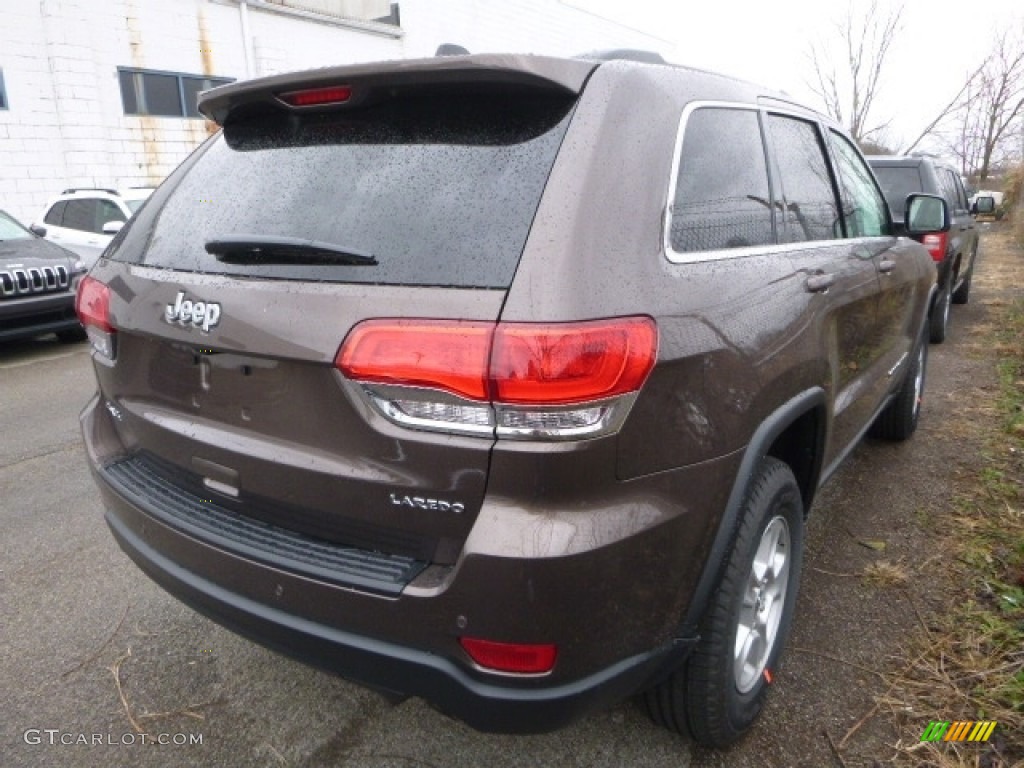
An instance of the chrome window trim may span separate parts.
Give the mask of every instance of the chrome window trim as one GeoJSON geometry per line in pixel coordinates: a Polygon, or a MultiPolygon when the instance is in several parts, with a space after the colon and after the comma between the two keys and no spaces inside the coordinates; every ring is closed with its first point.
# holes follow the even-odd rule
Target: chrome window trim
{"type": "MultiPolygon", "coordinates": [[[[772,113],[801,120],[816,125],[827,152],[829,150],[827,132],[836,128],[830,124],[823,124],[819,115],[773,105],[757,104],[745,101],[697,100],[687,103],[681,114],[676,136],[669,178],[667,199],[662,220],[662,240],[665,257],[673,264],[699,263],[741,258],[756,255],[782,254],[833,246],[858,240],[863,238],[839,238],[758,245],[735,248],[687,252],[678,252],[671,246],[672,207],[675,199],[684,136],[690,116],[699,109],[709,108],[743,110],[757,112],[762,120],[772,113]]],[[[829,155],[826,160],[831,163],[832,159],[829,155]]]]}

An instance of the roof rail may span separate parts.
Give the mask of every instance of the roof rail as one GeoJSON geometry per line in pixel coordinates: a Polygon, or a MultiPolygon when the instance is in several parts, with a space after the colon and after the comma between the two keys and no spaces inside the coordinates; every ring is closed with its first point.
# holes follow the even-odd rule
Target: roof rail
{"type": "Polygon", "coordinates": [[[83,188],[67,188],[60,194],[68,194],[87,191],[100,191],[115,195],[119,194],[116,190],[108,188],[88,187],[83,188]]]}
{"type": "Polygon", "coordinates": [[[598,50],[576,55],[572,58],[606,61],[624,60],[655,64],[667,64],[666,60],[658,52],[638,49],[621,48],[617,49],[598,50]]]}

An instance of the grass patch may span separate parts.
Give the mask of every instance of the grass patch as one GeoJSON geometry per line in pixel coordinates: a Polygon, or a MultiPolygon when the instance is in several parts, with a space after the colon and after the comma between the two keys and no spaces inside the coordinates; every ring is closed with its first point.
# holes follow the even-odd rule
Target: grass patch
{"type": "MultiPolygon", "coordinates": [[[[998,389],[983,394],[992,401],[975,404],[978,431],[985,436],[979,472],[958,479],[946,518],[948,535],[937,544],[943,549],[952,587],[945,596],[943,612],[929,620],[929,629],[908,648],[908,665],[891,679],[891,688],[882,701],[903,724],[904,739],[898,744],[894,763],[903,766],[1006,768],[1024,765],[1024,299],[989,303],[991,325],[977,341],[988,342],[998,373],[998,389]],[[915,730],[930,720],[998,720],[998,725],[988,744],[921,743],[915,730]]],[[[1016,273],[1014,285],[1021,285],[1024,268],[999,270],[1016,273]]],[[[1024,256],[1014,248],[1008,255],[1011,264],[1024,256]]]]}

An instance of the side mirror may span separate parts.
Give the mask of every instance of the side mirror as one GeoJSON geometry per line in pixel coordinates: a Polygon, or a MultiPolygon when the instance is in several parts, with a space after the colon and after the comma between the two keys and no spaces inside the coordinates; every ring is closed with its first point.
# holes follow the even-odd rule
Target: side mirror
{"type": "Polygon", "coordinates": [[[42,226],[36,224],[32,224],[29,228],[31,232],[39,237],[45,237],[47,232],[46,228],[42,226]]]}
{"type": "Polygon", "coordinates": [[[108,221],[102,225],[102,234],[117,234],[124,226],[124,221],[108,221]]]}
{"type": "Polygon", "coordinates": [[[981,196],[976,199],[972,208],[972,213],[977,214],[990,214],[994,213],[996,207],[995,200],[992,196],[981,196]]]}
{"type": "Polygon", "coordinates": [[[915,236],[948,231],[951,226],[950,212],[947,202],[941,196],[915,193],[907,196],[906,205],[906,228],[908,236],[915,236]]]}

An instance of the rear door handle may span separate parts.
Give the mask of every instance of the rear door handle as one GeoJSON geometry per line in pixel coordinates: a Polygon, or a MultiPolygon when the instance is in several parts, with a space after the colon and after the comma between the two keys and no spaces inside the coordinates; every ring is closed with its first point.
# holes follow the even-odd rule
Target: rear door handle
{"type": "Polygon", "coordinates": [[[827,292],[828,289],[836,283],[836,276],[832,274],[821,274],[807,278],[806,283],[806,287],[809,292],[816,293],[827,292]]]}
{"type": "Polygon", "coordinates": [[[881,259],[878,265],[878,269],[880,273],[886,274],[890,273],[894,270],[896,266],[896,262],[892,260],[888,259],[881,259]]]}

